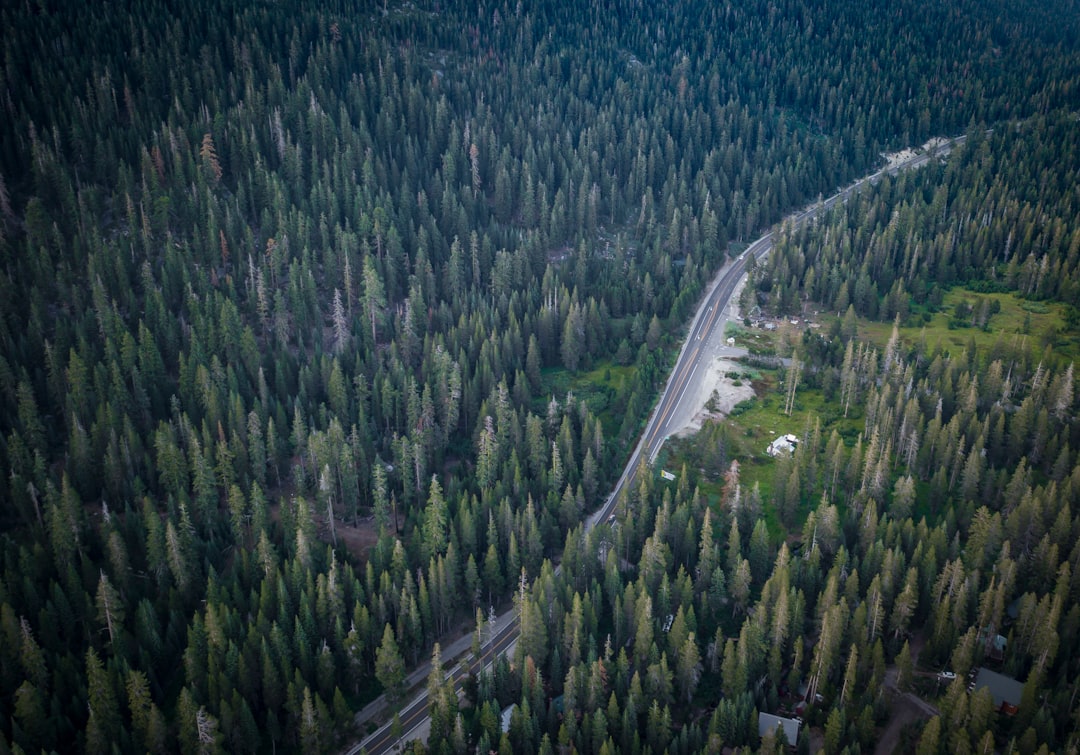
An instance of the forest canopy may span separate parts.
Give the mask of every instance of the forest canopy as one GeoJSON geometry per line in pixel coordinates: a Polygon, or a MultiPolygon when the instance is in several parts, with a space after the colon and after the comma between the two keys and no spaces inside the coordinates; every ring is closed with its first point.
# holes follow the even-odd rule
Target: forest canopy
{"type": "MultiPolygon", "coordinates": [[[[1014,735],[1057,749],[1069,743],[1077,639],[1076,436],[1072,370],[1063,356],[1004,345],[992,354],[934,353],[900,341],[880,354],[841,332],[810,361],[811,387],[833,388],[865,421],[862,437],[805,444],[794,461],[791,506],[728,480],[725,498],[696,494],[686,473],[673,491],[646,480],[622,502],[619,537],[606,525],[584,534],[581,519],[608,496],[662,385],[683,325],[718,268],[786,214],[877,168],[882,152],[967,133],[967,142],[945,165],[889,180],[816,226],[787,236],[748,288],[766,310],[784,314],[808,299],[870,319],[915,318],[957,284],[1074,304],[1079,296],[1075,100],[1080,80],[1076,9],[1068,2],[731,3],[211,2],[140,0],[96,6],[48,0],[0,7],[0,550],[0,752],[330,751],[351,738],[354,712],[381,692],[400,697],[404,669],[430,657],[436,641],[502,604],[521,612],[519,656],[477,681],[470,713],[443,695],[433,718],[432,749],[575,746],[579,751],[700,751],[718,742],[756,747],[756,698],[806,677],[839,701],[824,728],[835,749],[869,742],[882,712],[850,700],[849,684],[873,687],[904,650],[909,627],[932,626],[931,656],[971,665],[978,634],[1017,600],[1026,619],[1004,663],[1031,683],[1014,735]],[[760,522],[774,509],[803,549],[795,555],[760,522]],[[504,703],[520,703],[507,735],[492,726],[492,714],[504,703]]],[[[959,687],[942,707],[941,742],[984,706],[959,687]]]]}

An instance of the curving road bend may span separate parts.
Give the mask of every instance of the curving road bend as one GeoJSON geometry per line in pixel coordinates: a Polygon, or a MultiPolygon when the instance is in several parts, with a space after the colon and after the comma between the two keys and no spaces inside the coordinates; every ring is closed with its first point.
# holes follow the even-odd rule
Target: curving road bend
{"type": "MultiPolygon", "coordinates": [[[[686,414],[683,402],[699,368],[704,367],[716,357],[732,353],[723,344],[731,297],[746,271],[747,257],[751,255],[758,261],[764,259],[772,249],[775,231],[770,231],[751,244],[742,254],[719,271],[690,324],[689,331],[663,392],[639,442],[605,505],[586,521],[586,530],[610,516],[623,492],[636,475],[643,455],[651,463],[670,434],[684,425],[674,419],[686,414]]],[[[877,182],[884,175],[895,175],[903,170],[920,167],[934,159],[948,154],[955,145],[963,143],[965,135],[946,141],[929,152],[916,154],[902,162],[869,175],[831,196],[787,217],[780,225],[802,226],[840,202],[845,202],[864,187],[877,182]]]]}
{"type": "MultiPolygon", "coordinates": [[[[612,516],[624,492],[633,481],[644,458],[651,464],[670,434],[683,425],[680,417],[685,413],[684,398],[696,395],[692,387],[699,367],[703,368],[716,357],[725,355],[724,336],[732,294],[745,274],[748,255],[752,255],[756,261],[765,258],[773,247],[774,230],[751,243],[740,256],[723,267],[714,279],[689,326],[689,331],[664,389],[640,439],[611,493],[602,506],[584,521],[585,532],[612,516]]],[[[462,638],[443,650],[444,663],[449,664],[461,656],[462,661],[448,668],[447,678],[454,680],[455,690],[460,692],[463,681],[471,671],[486,668],[502,653],[512,651],[518,635],[518,624],[515,609],[509,609],[495,619],[480,660],[464,658],[471,645],[471,636],[462,638]]],[[[399,711],[400,733],[396,732],[391,722],[385,723],[376,731],[345,751],[349,755],[364,751],[372,755],[394,752],[404,742],[427,735],[428,717],[426,685],[399,711]]],[[[949,153],[953,147],[963,143],[967,137],[960,136],[945,141],[929,151],[916,154],[902,162],[864,177],[833,195],[787,217],[780,225],[801,226],[886,175],[895,175],[903,170],[920,167],[949,153]]],[[[427,677],[431,664],[424,664],[410,675],[408,681],[411,687],[427,677]]],[[[369,706],[384,713],[387,706],[382,697],[369,706]]],[[[372,718],[363,711],[357,716],[360,722],[372,718]]]]}

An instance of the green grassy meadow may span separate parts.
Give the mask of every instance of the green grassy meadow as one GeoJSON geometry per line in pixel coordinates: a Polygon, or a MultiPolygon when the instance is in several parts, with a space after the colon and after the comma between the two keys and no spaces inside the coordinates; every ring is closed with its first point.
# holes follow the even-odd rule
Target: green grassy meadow
{"type": "MultiPolygon", "coordinates": [[[[912,316],[900,329],[901,338],[907,343],[915,343],[924,338],[929,351],[940,345],[942,352],[954,354],[963,353],[972,339],[979,353],[990,349],[997,343],[1026,339],[1033,349],[1041,353],[1048,345],[1061,360],[1073,360],[1080,354],[1080,334],[1066,326],[1068,304],[1029,301],[1010,293],[979,293],[956,287],[945,295],[942,307],[936,311],[912,316]],[[957,304],[968,303],[977,311],[983,300],[996,303],[1000,310],[991,316],[984,327],[977,327],[961,321],[955,316],[957,304]]],[[[891,323],[860,320],[858,326],[859,338],[884,347],[891,333],[891,323]]]]}

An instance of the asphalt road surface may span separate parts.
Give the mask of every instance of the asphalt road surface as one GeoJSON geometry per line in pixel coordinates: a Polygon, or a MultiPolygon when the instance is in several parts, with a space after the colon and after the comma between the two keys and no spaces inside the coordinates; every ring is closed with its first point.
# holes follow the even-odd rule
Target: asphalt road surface
{"type": "MultiPolygon", "coordinates": [[[[747,247],[743,253],[720,270],[691,322],[688,334],[666,385],[642,435],[613,490],[602,506],[587,519],[584,526],[586,531],[612,516],[624,490],[633,482],[643,457],[652,461],[669,435],[683,425],[673,419],[685,412],[684,399],[696,395],[695,376],[713,359],[724,354],[723,338],[731,296],[745,274],[748,257],[752,254],[756,260],[763,260],[773,248],[774,231],[770,231],[747,247]]],[[[428,714],[426,685],[414,698],[399,710],[400,732],[395,731],[391,721],[346,751],[346,755],[354,755],[362,750],[372,755],[395,752],[395,746],[427,733],[428,714]]],[[[454,679],[455,689],[460,692],[462,682],[473,668],[486,667],[501,653],[511,651],[518,636],[518,624],[513,608],[497,617],[491,637],[484,646],[482,663],[475,660],[449,665],[471,645],[471,639],[467,637],[455,644],[458,648],[451,658],[449,649],[444,652],[444,664],[448,665],[447,677],[454,679]]],[[[789,216],[783,223],[800,226],[812,220],[839,202],[844,202],[868,184],[874,183],[886,174],[894,175],[905,169],[916,168],[948,153],[954,145],[962,143],[966,137],[960,136],[944,143],[930,152],[917,154],[902,163],[873,173],[831,196],[789,216]]],[[[424,665],[412,673],[410,681],[426,676],[430,665],[424,665]]],[[[386,709],[386,703],[381,698],[371,705],[386,709]]]]}
{"type": "MultiPolygon", "coordinates": [[[[399,727],[395,727],[392,719],[358,744],[348,750],[349,755],[365,750],[372,755],[393,752],[396,745],[407,742],[422,733],[426,737],[428,721],[427,687],[423,691],[401,709],[398,718],[399,727]]],[[[460,695],[465,681],[470,674],[488,668],[500,655],[511,651],[518,635],[517,629],[518,625],[517,618],[507,611],[507,624],[498,631],[483,645],[481,658],[464,661],[449,668],[446,673],[446,678],[453,681],[455,693],[460,695]]]]}

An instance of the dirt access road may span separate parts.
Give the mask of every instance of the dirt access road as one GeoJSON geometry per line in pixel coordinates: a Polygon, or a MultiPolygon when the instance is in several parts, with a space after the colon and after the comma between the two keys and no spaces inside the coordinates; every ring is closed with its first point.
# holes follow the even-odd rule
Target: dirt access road
{"type": "MultiPolygon", "coordinates": [[[[922,719],[928,719],[940,713],[937,708],[910,692],[901,692],[896,686],[897,670],[895,666],[887,667],[884,685],[890,701],[890,717],[875,748],[875,755],[891,755],[897,750],[904,728],[922,719]]],[[[912,638],[910,646],[913,668],[917,666],[918,656],[924,643],[920,634],[912,638]]]]}

